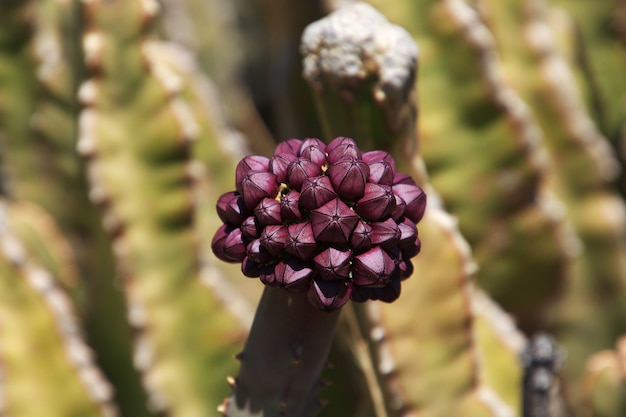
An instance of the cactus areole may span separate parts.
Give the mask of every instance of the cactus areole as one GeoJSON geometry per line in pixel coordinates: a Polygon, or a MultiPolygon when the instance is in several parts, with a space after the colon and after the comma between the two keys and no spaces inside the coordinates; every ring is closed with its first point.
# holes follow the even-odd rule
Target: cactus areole
{"type": "Polygon", "coordinates": [[[241,263],[244,276],[259,278],[264,284],[297,293],[306,292],[310,303],[320,310],[331,311],[341,308],[349,299],[359,302],[369,300],[394,301],[400,294],[400,282],[410,276],[412,269],[411,258],[419,253],[421,244],[416,226],[423,216],[426,204],[426,194],[406,175],[397,173],[394,160],[387,152],[379,151],[362,152],[352,138],[338,137],[327,145],[319,139],[290,139],[279,144],[271,158],[249,154],[236,167],[236,190],[223,194],[217,202],[217,212],[223,222],[212,242],[212,250],[218,258],[227,262],[241,263]]]}

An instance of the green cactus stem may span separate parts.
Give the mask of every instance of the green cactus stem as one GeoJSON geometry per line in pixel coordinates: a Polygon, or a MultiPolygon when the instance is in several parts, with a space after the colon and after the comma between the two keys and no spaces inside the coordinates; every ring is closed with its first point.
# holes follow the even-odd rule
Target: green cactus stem
{"type": "Polygon", "coordinates": [[[113,389],[95,363],[93,353],[85,342],[71,300],[58,284],[58,278],[42,267],[12,229],[14,210],[19,209],[2,200],[0,204],[0,311],[0,359],[3,377],[0,387],[0,413],[17,417],[71,415],[110,417],[117,417],[117,407],[113,401],[113,389]]]}
{"type": "Polygon", "coordinates": [[[226,417],[260,417],[299,416],[303,417],[316,416],[319,410],[318,392],[321,387],[320,374],[325,366],[338,319],[340,310],[336,310],[330,313],[318,310],[308,302],[306,293],[293,294],[278,288],[266,287],[258,307],[254,322],[244,349],[238,356],[241,362],[241,367],[237,377],[234,381],[233,392],[219,409],[226,417]]]}

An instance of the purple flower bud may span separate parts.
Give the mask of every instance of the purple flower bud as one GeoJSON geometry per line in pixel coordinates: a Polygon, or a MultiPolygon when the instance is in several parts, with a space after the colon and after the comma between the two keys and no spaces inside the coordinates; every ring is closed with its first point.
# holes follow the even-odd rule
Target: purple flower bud
{"type": "Polygon", "coordinates": [[[300,156],[302,156],[302,154],[303,150],[309,147],[313,146],[319,149],[323,152],[325,152],[326,148],[326,144],[321,140],[317,138],[306,138],[302,143],[300,149],[300,156]]]}
{"type": "Polygon", "coordinates": [[[403,217],[406,208],[406,204],[404,200],[399,196],[397,194],[393,194],[395,198],[395,207],[392,211],[391,216],[395,221],[397,221],[403,217]]]}
{"type": "Polygon", "coordinates": [[[269,165],[269,171],[277,176],[277,181],[280,183],[286,183],[287,173],[287,169],[290,163],[298,159],[296,155],[289,153],[282,153],[274,155],[270,160],[269,165]]]}
{"type": "Polygon", "coordinates": [[[277,263],[275,270],[276,281],[280,284],[280,286],[291,292],[303,292],[308,290],[313,276],[313,270],[305,263],[294,258],[290,257],[277,263]]]}
{"type": "Polygon", "coordinates": [[[300,155],[301,158],[308,160],[312,162],[321,168],[322,166],[326,164],[326,155],[324,151],[320,148],[316,146],[311,145],[301,150],[300,155]]]}
{"type": "MultiPolygon", "coordinates": [[[[397,224],[398,228],[400,231],[400,236],[398,246],[403,252],[406,250],[412,251],[414,249],[416,240],[418,235],[418,232],[414,222],[408,218],[403,218],[397,224]]],[[[411,257],[415,255],[411,255],[411,257]]]]}
{"type": "Polygon", "coordinates": [[[408,259],[403,259],[398,266],[398,268],[400,275],[400,279],[403,280],[410,277],[413,273],[414,269],[414,266],[412,262],[408,259]]]}
{"type": "Polygon", "coordinates": [[[362,154],[358,147],[349,143],[344,143],[336,147],[329,151],[327,150],[327,154],[326,161],[330,164],[334,164],[346,159],[354,159],[361,160],[362,154]]]}
{"type": "Polygon", "coordinates": [[[287,235],[287,227],[283,225],[270,225],[265,227],[265,228],[261,234],[260,239],[261,245],[273,256],[279,256],[284,250],[284,245],[287,235]]]}
{"type": "Polygon", "coordinates": [[[365,191],[365,186],[369,173],[369,168],[367,164],[357,159],[345,159],[329,166],[326,172],[336,193],[344,200],[356,201],[362,197],[365,191]]]}
{"type": "Polygon", "coordinates": [[[349,245],[351,249],[357,252],[365,251],[370,249],[372,244],[372,229],[370,225],[360,220],[353,231],[351,236],[349,245]]]}
{"type": "Polygon", "coordinates": [[[421,250],[421,242],[419,238],[420,237],[417,237],[411,246],[402,249],[403,256],[407,259],[409,259],[412,257],[416,256],[421,250]]]}
{"type": "Polygon", "coordinates": [[[245,206],[250,210],[254,209],[263,198],[274,198],[278,191],[278,184],[276,175],[267,172],[251,171],[245,175],[242,181],[241,194],[244,200],[245,206]]]}
{"type": "Polygon", "coordinates": [[[246,254],[249,259],[259,264],[266,264],[272,259],[272,255],[265,248],[261,243],[260,239],[254,239],[247,245],[246,250],[246,254]]]}
{"type": "Polygon", "coordinates": [[[344,203],[339,198],[330,201],[319,208],[312,211],[311,216],[312,229],[316,239],[325,242],[341,244],[347,244],[351,234],[359,220],[359,216],[355,213],[344,203]]]}
{"type": "Polygon", "coordinates": [[[402,173],[396,173],[394,177],[393,184],[394,185],[401,184],[416,185],[415,181],[409,175],[402,173]]]}
{"type": "Polygon", "coordinates": [[[362,198],[358,200],[354,208],[355,211],[363,218],[369,221],[379,221],[390,215],[395,207],[395,197],[390,186],[370,183],[365,183],[365,192],[362,198]]]}
{"type": "Polygon", "coordinates": [[[273,263],[272,265],[268,265],[260,267],[260,272],[259,277],[262,283],[268,286],[272,287],[276,287],[280,284],[276,281],[275,270],[275,266],[273,263]]]}
{"type": "Polygon", "coordinates": [[[303,208],[310,211],[318,208],[337,197],[337,195],[332,186],[330,180],[326,175],[313,178],[308,178],[304,180],[302,185],[299,204],[303,208]]]}
{"type": "Polygon", "coordinates": [[[404,184],[397,184],[392,187],[393,193],[401,197],[405,201],[406,205],[404,215],[412,220],[416,223],[420,221],[424,214],[426,206],[426,195],[420,187],[416,185],[404,184]]]}
{"type": "Polygon", "coordinates": [[[389,218],[382,222],[374,222],[369,224],[372,228],[372,245],[379,245],[384,248],[390,248],[397,245],[400,237],[400,231],[397,225],[393,219],[389,218]]]}
{"type": "Polygon", "coordinates": [[[303,182],[306,178],[316,177],[322,174],[321,166],[309,160],[303,158],[299,158],[289,165],[287,171],[287,182],[291,188],[299,190],[301,189],[303,182]]]}
{"type": "Polygon", "coordinates": [[[302,216],[299,205],[300,199],[300,193],[296,190],[290,190],[288,193],[282,196],[280,204],[281,208],[281,214],[282,218],[286,221],[290,221],[301,220],[302,216]]]}
{"type": "Polygon", "coordinates": [[[229,225],[222,225],[217,231],[212,240],[211,249],[217,257],[223,261],[232,263],[236,263],[240,262],[245,258],[246,248],[241,235],[241,231],[237,228],[229,225]]]}
{"type": "Polygon", "coordinates": [[[340,146],[345,145],[357,146],[356,142],[351,138],[347,137],[338,137],[334,139],[326,146],[326,147],[325,151],[328,153],[332,151],[336,148],[340,146]]]}
{"type": "Polygon", "coordinates": [[[235,191],[231,191],[223,194],[219,197],[216,206],[217,213],[222,222],[227,223],[231,223],[227,214],[227,210],[229,209],[228,205],[230,200],[239,196],[239,193],[235,191]]]}
{"type": "Polygon", "coordinates": [[[349,277],[350,269],[350,263],[351,251],[344,251],[331,247],[329,247],[317,255],[313,258],[315,268],[318,273],[320,278],[324,280],[344,280],[349,277]]]}
{"type": "Polygon", "coordinates": [[[401,284],[400,279],[391,279],[385,286],[381,288],[377,288],[373,289],[374,295],[375,293],[375,298],[383,302],[390,303],[396,300],[400,296],[401,290],[401,284]]]}
{"type": "Polygon", "coordinates": [[[385,285],[393,272],[395,268],[394,262],[388,254],[380,247],[376,246],[366,252],[354,257],[353,266],[353,282],[358,285],[372,287],[381,287],[385,285]]]}
{"type": "Polygon", "coordinates": [[[294,138],[284,141],[280,142],[277,146],[275,150],[274,155],[285,154],[290,154],[297,157],[299,156],[299,151],[302,144],[302,140],[294,138]]]}
{"type": "Polygon", "coordinates": [[[328,311],[333,311],[338,309],[345,305],[350,298],[352,291],[352,286],[344,281],[327,281],[314,279],[308,290],[308,299],[311,304],[321,310],[328,311]]]}
{"type": "Polygon", "coordinates": [[[285,251],[293,255],[302,260],[309,260],[320,244],[315,239],[310,221],[305,223],[301,223],[289,225],[287,229],[287,236],[285,242],[285,251]]]}
{"type": "Polygon", "coordinates": [[[272,225],[278,225],[283,223],[281,212],[281,207],[280,202],[272,198],[263,198],[254,210],[255,216],[257,220],[259,225],[263,226],[272,225]]]}
{"type": "Polygon", "coordinates": [[[352,285],[352,289],[351,298],[354,302],[358,302],[361,303],[370,300],[372,293],[374,289],[367,287],[363,287],[356,285],[352,285]]]}
{"type": "Polygon", "coordinates": [[[257,239],[260,235],[261,230],[259,226],[255,217],[253,216],[249,216],[241,223],[240,228],[244,240],[250,241],[254,239],[257,239]]]}
{"type": "Polygon", "coordinates": [[[247,256],[243,259],[242,264],[242,269],[241,267],[243,274],[247,277],[254,278],[259,277],[260,273],[260,267],[258,263],[252,260],[248,257],[247,256]]]}
{"type": "Polygon", "coordinates": [[[368,178],[369,182],[392,186],[395,174],[395,162],[389,153],[382,151],[371,151],[363,154],[362,158],[364,162],[366,162],[370,168],[370,174],[368,178]]]}
{"type": "Polygon", "coordinates": [[[255,155],[248,155],[241,160],[238,164],[236,168],[236,186],[237,190],[241,193],[241,187],[242,181],[244,177],[247,173],[251,171],[268,172],[269,162],[269,158],[263,156],[255,155]]]}

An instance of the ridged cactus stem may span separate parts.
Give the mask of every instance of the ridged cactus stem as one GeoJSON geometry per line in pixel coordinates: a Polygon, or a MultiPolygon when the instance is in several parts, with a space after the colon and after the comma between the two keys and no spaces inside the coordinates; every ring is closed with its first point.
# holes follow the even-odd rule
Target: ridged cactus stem
{"type": "Polygon", "coordinates": [[[325,365],[339,316],[340,309],[329,312],[321,311],[308,302],[306,293],[291,293],[279,288],[266,287],[258,307],[248,340],[243,351],[238,357],[241,361],[240,373],[235,381],[232,394],[219,409],[226,417],[277,416],[298,416],[303,417],[316,415],[320,405],[317,396],[320,385],[320,375],[325,365]]]}

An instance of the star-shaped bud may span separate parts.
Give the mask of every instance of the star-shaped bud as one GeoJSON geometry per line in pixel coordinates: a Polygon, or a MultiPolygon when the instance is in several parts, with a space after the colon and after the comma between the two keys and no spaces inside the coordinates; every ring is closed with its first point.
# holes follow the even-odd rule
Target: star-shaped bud
{"type": "Polygon", "coordinates": [[[313,274],[313,270],[308,265],[308,264],[292,257],[289,257],[279,262],[278,262],[275,268],[275,277],[280,286],[291,292],[295,292],[297,293],[307,291],[310,285],[313,274]]]}
{"type": "Polygon", "coordinates": [[[314,279],[308,290],[308,299],[311,304],[321,310],[328,311],[333,311],[338,309],[347,303],[352,293],[352,285],[343,281],[326,281],[318,279],[314,279]]]}
{"type": "Polygon", "coordinates": [[[415,223],[411,220],[407,218],[403,218],[400,222],[397,223],[398,228],[400,231],[400,236],[398,246],[408,258],[415,256],[417,254],[416,249],[416,241],[418,233],[415,223]]]}
{"type": "Polygon", "coordinates": [[[359,220],[359,216],[355,213],[344,203],[337,198],[328,202],[319,208],[311,211],[311,220],[313,232],[317,240],[325,242],[341,244],[348,244],[351,234],[359,220]]]}
{"type": "Polygon", "coordinates": [[[372,294],[374,289],[369,287],[364,287],[356,285],[352,285],[351,300],[357,302],[361,303],[372,299],[372,294]]]}
{"type": "Polygon", "coordinates": [[[275,265],[273,264],[271,265],[261,266],[259,273],[259,278],[263,284],[267,285],[271,287],[276,287],[280,284],[276,281],[275,270],[275,265]]]}
{"type": "Polygon", "coordinates": [[[357,201],[354,209],[363,219],[370,221],[379,221],[390,215],[395,207],[395,198],[390,186],[371,183],[366,183],[363,197],[357,201]]]}
{"type": "Polygon", "coordinates": [[[368,176],[369,176],[369,166],[361,160],[352,158],[348,159],[344,159],[336,163],[330,165],[326,172],[336,193],[344,200],[355,201],[361,198],[364,194],[368,176]]]}
{"type": "Polygon", "coordinates": [[[378,245],[368,251],[354,257],[353,266],[353,282],[357,285],[371,287],[381,287],[385,285],[393,272],[395,268],[394,262],[388,254],[378,245]]]}
{"type": "Polygon", "coordinates": [[[322,174],[321,166],[309,160],[303,158],[299,158],[289,165],[287,171],[287,182],[292,189],[300,190],[305,179],[318,176],[322,174]]]}
{"type": "Polygon", "coordinates": [[[344,280],[348,278],[350,271],[350,265],[351,252],[348,250],[344,251],[333,247],[328,247],[313,258],[315,269],[318,273],[321,279],[326,280],[344,280]]]}
{"type": "Polygon", "coordinates": [[[309,138],[304,140],[300,149],[300,157],[308,160],[313,162],[319,166],[323,166],[326,162],[326,155],[325,151],[326,145],[320,140],[316,138],[309,138]]]}
{"type": "Polygon", "coordinates": [[[274,198],[278,191],[278,183],[276,175],[268,172],[250,171],[244,177],[242,181],[241,193],[246,207],[251,210],[254,209],[263,198],[274,198]]]}
{"type": "Polygon", "coordinates": [[[302,216],[299,203],[300,201],[300,193],[296,190],[291,190],[284,195],[283,195],[280,202],[281,210],[281,215],[284,221],[294,221],[301,220],[302,216]]]}
{"type": "Polygon", "coordinates": [[[242,262],[242,272],[246,277],[253,278],[259,277],[260,273],[260,266],[258,263],[246,256],[242,262]]]}
{"type": "Polygon", "coordinates": [[[395,174],[395,162],[389,153],[382,151],[371,151],[363,154],[362,156],[362,160],[367,163],[370,168],[370,174],[368,178],[369,182],[392,186],[395,174]]]}
{"type": "Polygon", "coordinates": [[[344,143],[334,148],[330,151],[327,151],[326,161],[330,164],[334,164],[346,159],[354,159],[361,160],[362,153],[357,146],[349,143],[344,143]]]}
{"type": "Polygon", "coordinates": [[[358,252],[362,252],[370,249],[372,245],[372,227],[364,221],[359,220],[352,233],[349,244],[350,248],[354,251],[358,252]]]}
{"type": "Polygon", "coordinates": [[[383,302],[390,303],[396,300],[400,296],[401,290],[401,284],[400,279],[391,279],[385,286],[381,288],[376,288],[372,290],[375,294],[375,298],[383,302]]]}
{"type": "Polygon", "coordinates": [[[302,260],[309,260],[319,246],[319,244],[315,239],[312,229],[311,223],[306,222],[304,223],[300,223],[289,225],[287,229],[287,236],[285,242],[285,251],[293,255],[302,260]]]}
{"type": "Polygon", "coordinates": [[[357,146],[356,142],[352,138],[346,137],[341,137],[341,136],[334,139],[327,145],[325,150],[327,153],[330,152],[336,148],[340,146],[345,145],[357,146]]]}
{"type": "Polygon", "coordinates": [[[260,235],[262,229],[259,226],[255,217],[253,216],[249,216],[241,223],[240,228],[244,240],[250,241],[258,238],[260,235]]]}
{"type": "Polygon", "coordinates": [[[240,225],[249,214],[247,209],[244,204],[243,199],[238,192],[228,192],[219,197],[217,204],[217,211],[218,215],[223,222],[235,225],[240,225]]]}
{"type": "Polygon", "coordinates": [[[420,187],[416,185],[406,184],[397,184],[392,187],[393,193],[401,197],[405,201],[406,205],[404,215],[412,220],[416,223],[420,221],[424,214],[426,206],[426,195],[420,187]]]}
{"type": "Polygon", "coordinates": [[[372,230],[372,245],[379,245],[384,248],[390,248],[396,246],[400,238],[400,231],[397,224],[390,217],[388,219],[382,222],[374,222],[370,223],[372,230]]]}
{"type": "Polygon", "coordinates": [[[285,154],[290,154],[297,157],[299,156],[299,151],[302,145],[302,140],[294,138],[284,141],[280,142],[277,146],[275,150],[274,155],[285,154]]]}
{"type": "Polygon", "coordinates": [[[284,246],[287,235],[287,227],[283,225],[270,225],[265,227],[265,228],[261,234],[260,239],[261,245],[273,256],[279,256],[284,250],[284,246]]]}
{"type": "Polygon", "coordinates": [[[254,239],[247,245],[246,250],[246,254],[248,258],[259,264],[266,264],[272,259],[272,255],[265,248],[261,243],[260,239],[254,239]]]}
{"type": "Polygon", "coordinates": [[[416,185],[416,184],[412,177],[404,173],[396,173],[394,176],[393,185],[400,184],[416,185]]]}
{"type": "Polygon", "coordinates": [[[238,164],[236,168],[236,181],[237,189],[241,194],[241,187],[242,181],[245,175],[251,171],[268,172],[269,166],[269,158],[263,156],[255,155],[248,155],[241,160],[238,164]]]}
{"type": "Polygon", "coordinates": [[[393,210],[392,211],[391,216],[395,221],[399,221],[404,215],[404,214],[406,207],[406,203],[401,197],[396,194],[393,194],[395,199],[395,206],[393,210]]]}
{"type": "Polygon", "coordinates": [[[306,178],[303,182],[300,194],[300,202],[299,200],[300,207],[310,211],[318,208],[337,197],[337,195],[332,186],[330,180],[327,176],[320,176],[312,178],[306,178]]]}
{"type": "Polygon", "coordinates": [[[244,258],[246,254],[246,246],[242,238],[240,229],[230,225],[222,225],[217,231],[212,240],[211,248],[215,255],[220,259],[226,262],[235,263],[241,262],[244,258]]]}
{"type": "Polygon", "coordinates": [[[259,225],[263,226],[272,225],[278,225],[284,223],[281,214],[281,204],[276,200],[272,198],[265,198],[260,201],[256,208],[254,209],[254,213],[259,225]]]}
{"type": "Polygon", "coordinates": [[[295,155],[290,153],[282,153],[276,154],[270,158],[269,167],[269,172],[275,174],[279,183],[286,183],[287,175],[287,171],[289,164],[293,162],[299,158],[295,155]]]}

